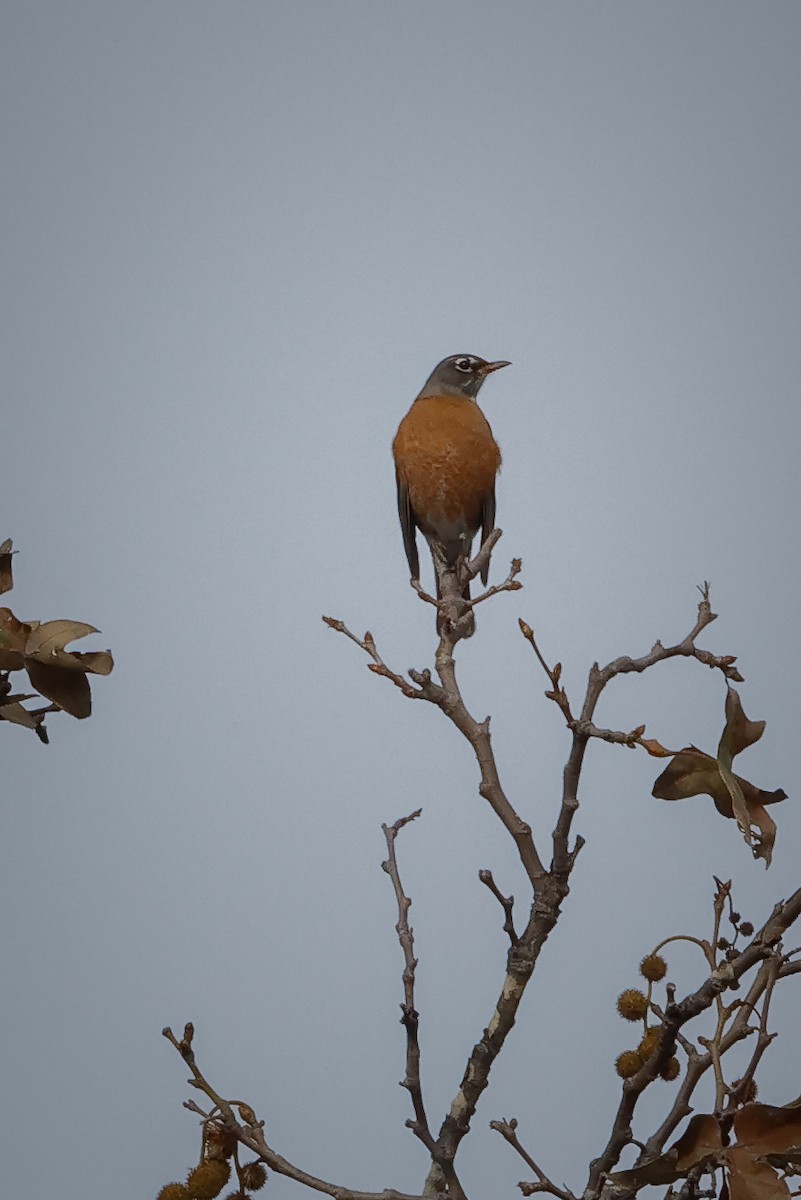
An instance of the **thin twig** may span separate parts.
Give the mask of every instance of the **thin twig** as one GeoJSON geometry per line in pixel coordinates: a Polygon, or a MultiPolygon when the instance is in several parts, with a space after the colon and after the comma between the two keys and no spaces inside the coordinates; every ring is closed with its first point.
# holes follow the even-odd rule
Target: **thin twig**
{"type": "Polygon", "coordinates": [[[557,1197],[561,1200],[576,1200],[574,1194],[565,1187],[559,1187],[554,1184],[520,1143],[517,1133],[517,1120],[513,1118],[509,1120],[503,1119],[490,1121],[490,1128],[500,1133],[534,1172],[537,1177],[537,1184],[531,1184],[519,1183],[518,1186],[523,1194],[528,1196],[538,1193],[546,1193],[557,1197]]]}
{"type": "Polygon", "coordinates": [[[645,726],[641,725],[629,732],[609,730],[597,727],[590,721],[579,720],[572,722],[571,728],[577,733],[588,738],[596,738],[612,744],[620,744],[633,749],[640,741],[645,731],[645,726]]]}
{"type": "Polygon", "coordinates": [[[323,616],[322,620],[329,627],[342,634],[351,640],[366,652],[373,661],[367,666],[371,671],[388,679],[409,699],[423,699],[427,698],[422,691],[412,687],[404,677],[388,668],[378,653],[373,636],[368,630],[362,639],[350,631],[341,619],[323,616]]]}
{"type": "Polygon", "coordinates": [[[547,676],[551,685],[550,689],[546,691],[545,695],[559,706],[565,717],[568,727],[573,728],[575,723],[566,692],[560,682],[562,669],[562,664],[558,662],[553,668],[549,667],[536,641],[533,630],[529,624],[522,619],[519,619],[519,626],[522,634],[530,644],[536,656],[547,676]]]}
{"type": "Polygon", "coordinates": [[[414,955],[414,935],[408,920],[408,911],[411,906],[411,899],[405,894],[400,877],[395,848],[395,842],[398,834],[403,827],[420,816],[422,809],[418,809],[409,815],[399,819],[390,826],[382,824],[387,846],[388,857],[382,864],[382,869],[389,875],[393,885],[398,909],[398,921],[395,927],[404,957],[404,969],[402,977],[404,992],[401,1022],[406,1030],[406,1074],[401,1086],[407,1089],[410,1095],[415,1115],[414,1121],[408,1121],[407,1125],[431,1153],[436,1149],[435,1140],[431,1134],[424,1105],[420,1074],[419,1015],[416,1009],[414,995],[417,960],[414,955]]]}
{"type": "Polygon", "coordinates": [[[500,903],[504,911],[505,917],[503,929],[507,934],[513,947],[520,943],[514,927],[513,916],[514,896],[504,897],[496,885],[491,871],[487,869],[481,869],[478,876],[480,881],[487,887],[500,903]]]}
{"type": "Polygon", "coordinates": [[[735,1110],[751,1096],[753,1089],[753,1083],[757,1068],[765,1052],[777,1035],[769,1033],[767,1029],[770,1005],[775,985],[778,980],[781,962],[778,956],[774,955],[763,963],[760,973],[763,977],[760,982],[763,983],[760,1016],[756,1042],[748,1065],[736,1084],[729,1088],[729,1103],[722,1113],[722,1117],[733,1115],[735,1110]]]}
{"type": "Polygon", "coordinates": [[[516,577],[522,569],[522,559],[513,559],[510,565],[510,570],[506,578],[502,583],[488,587],[484,592],[470,601],[469,607],[473,608],[500,593],[522,590],[523,585],[516,577]]]}

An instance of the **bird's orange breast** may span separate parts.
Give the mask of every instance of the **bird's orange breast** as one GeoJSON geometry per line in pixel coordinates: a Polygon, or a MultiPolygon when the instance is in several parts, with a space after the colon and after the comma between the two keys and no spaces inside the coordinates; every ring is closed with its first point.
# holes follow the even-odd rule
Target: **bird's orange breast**
{"type": "Polygon", "coordinates": [[[501,464],[501,454],[488,422],[476,403],[465,397],[444,395],[422,397],[416,400],[401,423],[393,443],[393,452],[399,477],[407,489],[412,510],[424,531],[436,532],[439,527],[460,524],[475,532],[481,524],[483,503],[494,488],[496,476],[501,464]]]}

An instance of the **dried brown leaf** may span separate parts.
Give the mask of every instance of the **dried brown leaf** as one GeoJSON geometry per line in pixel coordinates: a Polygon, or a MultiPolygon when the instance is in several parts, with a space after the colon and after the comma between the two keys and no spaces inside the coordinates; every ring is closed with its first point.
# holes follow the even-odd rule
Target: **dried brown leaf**
{"type": "Polygon", "coordinates": [[[638,742],[652,757],[671,757],[676,753],[666,749],[657,739],[647,739],[641,737],[638,742]]]}
{"type": "MultiPolygon", "coordinates": [[[[729,794],[732,813],[747,842],[751,845],[753,841],[748,806],[739,781],[732,771],[733,758],[740,751],[758,740],[764,731],[765,722],[750,722],[745,716],[738,693],[730,685],[727,689],[725,708],[726,720],[719,744],[717,755],[717,763],[721,778],[729,794]]],[[[716,805],[720,807],[716,798],[716,805]]]]}
{"type": "Polygon", "coordinates": [[[84,671],[68,667],[41,662],[36,659],[27,659],[25,664],[31,683],[41,695],[52,701],[69,714],[79,719],[83,719],[91,715],[91,692],[89,682],[84,671]]]}
{"type": "Polygon", "coordinates": [[[789,1147],[786,1151],[778,1152],[772,1152],[764,1155],[764,1160],[774,1166],[782,1168],[792,1167],[796,1168],[795,1174],[801,1173],[801,1143],[800,1145],[789,1147]]]}
{"type": "Polygon", "coordinates": [[[785,1106],[774,1106],[757,1103],[752,1103],[745,1106],[735,1114],[733,1124],[738,1144],[747,1144],[755,1155],[762,1155],[772,1152],[782,1152],[801,1143],[801,1105],[797,1101],[785,1106]]]}
{"type": "Polygon", "coordinates": [[[13,553],[11,539],[6,539],[0,546],[0,594],[10,591],[13,587],[12,561],[13,553]]]}
{"type": "Polygon", "coordinates": [[[608,1177],[625,1187],[631,1186],[639,1189],[644,1186],[670,1184],[683,1177],[694,1167],[715,1161],[724,1152],[719,1123],[712,1114],[698,1114],[692,1117],[684,1133],[662,1156],[630,1170],[612,1174],[608,1177]]]}
{"type": "Polygon", "coordinates": [[[609,1181],[625,1189],[638,1190],[646,1186],[659,1186],[673,1183],[687,1172],[680,1171],[677,1166],[677,1158],[675,1150],[671,1149],[660,1157],[649,1161],[628,1170],[610,1173],[608,1177],[609,1181]]]}
{"type": "Polygon", "coordinates": [[[27,700],[36,698],[34,693],[27,694],[4,692],[0,686],[0,707],[17,703],[21,703],[27,700]]]}
{"type": "Polygon", "coordinates": [[[697,1114],[691,1118],[686,1130],[673,1146],[677,1154],[677,1163],[686,1172],[709,1155],[720,1153],[723,1144],[718,1120],[711,1114],[697,1114]]]}
{"type": "MultiPolygon", "coordinates": [[[[64,647],[72,641],[98,631],[95,627],[82,622],[66,620],[20,622],[8,608],[0,608],[0,671],[27,669],[31,683],[39,693],[76,718],[87,718],[91,712],[91,693],[86,674],[108,675],[115,665],[110,651],[68,652],[64,647]]],[[[19,723],[26,723],[23,717],[19,723]]]]}
{"type": "Polygon", "coordinates": [[[692,746],[679,751],[655,782],[652,793],[655,798],[670,800],[682,799],[701,794],[710,794],[720,815],[736,820],[755,857],[761,858],[769,865],[776,834],[776,825],[765,811],[765,806],[785,800],[786,794],[781,788],[769,793],[732,772],[732,763],[735,755],[757,741],[764,731],[765,722],[751,722],[744,714],[738,693],[728,686],[726,702],[726,722],[715,758],[692,746]]]}
{"type": "Polygon", "coordinates": [[[777,830],[776,824],[764,808],[759,805],[752,805],[750,809],[751,818],[759,831],[759,835],[753,839],[752,850],[755,857],[765,861],[766,867],[770,865],[772,858],[772,852],[775,841],[777,830]]]}
{"type": "Polygon", "coordinates": [[[766,721],[751,721],[745,716],[738,692],[728,685],[725,706],[726,723],[721,739],[720,748],[725,745],[732,758],[745,749],[760,739],[766,727],[766,721]]]}
{"type": "Polygon", "coordinates": [[[110,674],[114,666],[113,656],[110,651],[96,651],[94,652],[74,652],[69,656],[80,664],[82,669],[93,674],[102,675],[110,674]]]}
{"type": "MultiPolygon", "coordinates": [[[[0,702],[0,720],[5,720],[34,730],[42,720],[42,716],[29,713],[22,704],[10,698],[0,702]]],[[[28,695],[25,699],[33,698],[28,695]]]]}
{"type": "Polygon", "coordinates": [[[19,621],[14,615],[9,608],[1,607],[0,612],[0,670],[20,670],[23,665],[24,649],[31,630],[31,625],[19,621]]]}
{"type": "Polygon", "coordinates": [[[721,1164],[725,1165],[730,1200],[789,1200],[790,1190],[774,1168],[794,1165],[801,1157],[801,1101],[782,1107],[754,1104],[747,1105],[735,1115],[733,1126],[737,1139],[737,1145],[724,1147],[719,1122],[712,1114],[698,1114],[692,1117],[683,1135],[660,1157],[630,1170],[612,1174],[608,1178],[624,1187],[639,1189],[645,1186],[671,1184],[696,1168],[721,1164]]]}
{"type": "Polygon", "coordinates": [[[99,632],[95,627],[82,622],[66,620],[53,620],[41,624],[37,624],[28,637],[25,649],[26,657],[35,658],[43,662],[51,661],[60,654],[68,643],[93,633],[99,632]]]}
{"type": "Polygon", "coordinates": [[[730,1200],[789,1200],[790,1192],[786,1183],[780,1178],[775,1169],[768,1164],[755,1159],[747,1147],[738,1145],[728,1148],[726,1155],[727,1176],[730,1200]]]}
{"type": "Polygon", "coordinates": [[[689,746],[673,755],[673,761],[665,769],[655,782],[652,793],[655,798],[670,800],[684,799],[704,793],[708,794],[715,798],[720,789],[720,779],[716,761],[712,757],[693,746],[689,746]]]}

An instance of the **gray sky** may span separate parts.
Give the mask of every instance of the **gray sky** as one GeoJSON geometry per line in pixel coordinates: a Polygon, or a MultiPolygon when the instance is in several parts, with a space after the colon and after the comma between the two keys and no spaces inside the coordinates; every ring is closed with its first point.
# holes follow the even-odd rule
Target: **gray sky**
{"type": "MultiPolygon", "coordinates": [[[[118,660],[113,676],[95,683],[93,719],[50,718],[51,747],[9,725],[3,733],[2,948],[4,967],[0,1149],[6,1194],[96,1197],[139,1200],[185,1172],[198,1150],[183,1066],[159,1030],[194,1020],[200,1061],[219,1091],[248,1100],[266,1121],[270,1143],[311,1171],[357,1188],[420,1188],[426,1160],[405,1122],[399,952],[380,825],[423,805],[424,817],[398,843],[418,946],[424,1082],[432,1121],[448,1104],[499,990],[505,953],[500,911],[475,876],[489,866],[503,889],[526,895],[511,847],[479,797],[470,751],[436,713],[369,674],[359,650],[322,626],[323,611],[371,632],[395,668],[433,663],[433,619],[408,589],[389,448],[396,425],[436,360],[458,351],[514,361],[481,395],[506,460],[499,485],[497,578],[521,555],[525,590],[481,609],[478,636],[460,649],[461,680],[475,716],[491,713],[504,784],[547,850],[568,741],[516,619],[525,616],[577,700],[590,663],[684,637],[694,621],[697,583],[709,578],[718,619],[701,644],[740,657],[744,710],[769,728],[739,768],[765,788],[786,787],[774,865],[766,874],[706,798],[670,806],[649,798],[659,763],[603,745],[591,748],[576,827],[587,839],[564,914],[462,1152],[463,1179],[474,1197],[513,1195],[526,1169],[487,1126],[492,1117],[518,1115],[525,1143],[554,1177],[581,1188],[587,1161],[605,1142],[618,1089],[611,1062],[632,1040],[613,1007],[644,953],[670,932],[709,933],[713,874],[735,878],[738,908],[757,923],[798,884],[797,731],[801,174],[799,159],[801,8],[795,3],[498,2],[76,3],[3,4],[3,525],[19,551],[10,605],[21,618],[71,617],[96,623],[118,660]]],[[[723,684],[699,665],[684,662],[611,687],[598,721],[714,751],[722,724],[723,684]]],[[[761,1098],[780,1104],[799,1093],[798,992],[789,983],[775,1010],[788,1035],[765,1061],[761,1098]]],[[[679,986],[698,984],[703,964],[686,949],[669,957],[679,986]]],[[[667,1084],[642,1109],[654,1119],[671,1093],[667,1084]]],[[[300,1189],[275,1179],[271,1196],[291,1200],[300,1189]]]]}

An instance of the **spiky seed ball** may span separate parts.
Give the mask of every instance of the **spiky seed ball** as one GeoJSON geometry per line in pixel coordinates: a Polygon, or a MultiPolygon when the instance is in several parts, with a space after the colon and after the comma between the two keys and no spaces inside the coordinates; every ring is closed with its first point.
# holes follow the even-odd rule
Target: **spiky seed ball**
{"type": "Polygon", "coordinates": [[[631,1077],[637,1073],[643,1065],[643,1061],[640,1055],[637,1051],[625,1051],[619,1055],[615,1062],[615,1069],[617,1073],[621,1078],[626,1079],[631,1077]]]}
{"type": "Polygon", "coordinates": [[[182,1184],[177,1182],[172,1182],[165,1185],[158,1194],[157,1200],[189,1200],[190,1194],[186,1187],[182,1184]]]}
{"type": "Polygon", "coordinates": [[[227,1182],[230,1174],[230,1165],[226,1161],[218,1159],[208,1159],[193,1169],[188,1173],[186,1186],[190,1196],[195,1200],[214,1200],[219,1194],[227,1182]]]}
{"type": "Polygon", "coordinates": [[[660,1073],[662,1079],[666,1081],[671,1081],[677,1078],[680,1072],[680,1067],[679,1060],[675,1057],[671,1057],[664,1065],[660,1073]]]}
{"type": "Polygon", "coordinates": [[[242,1170],[242,1184],[253,1191],[257,1191],[263,1187],[267,1179],[267,1172],[264,1166],[258,1162],[253,1162],[244,1166],[242,1170]]]}
{"type": "Polygon", "coordinates": [[[754,932],[754,927],[752,923],[748,921],[741,922],[739,929],[740,933],[745,937],[750,937],[754,932]]]}
{"type": "Polygon", "coordinates": [[[667,972],[667,965],[664,959],[658,954],[654,953],[647,956],[643,959],[640,965],[640,973],[650,982],[657,982],[664,978],[667,972]]]}
{"type": "Polygon", "coordinates": [[[646,1016],[648,1009],[647,997],[640,991],[636,989],[627,989],[618,997],[617,1010],[620,1016],[627,1020],[634,1021],[642,1020],[646,1016]]]}
{"type": "Polygon", "coordinates": [[[646,1030],[644,1035],[637,1049],[638,1054],[642,1057],[643,1061],[647,1060],[657,1048],[661,1039],[661,1034],[662,1030],[660,1026],[650,1026],[646,1030]]]}

